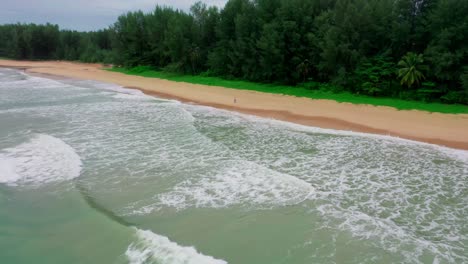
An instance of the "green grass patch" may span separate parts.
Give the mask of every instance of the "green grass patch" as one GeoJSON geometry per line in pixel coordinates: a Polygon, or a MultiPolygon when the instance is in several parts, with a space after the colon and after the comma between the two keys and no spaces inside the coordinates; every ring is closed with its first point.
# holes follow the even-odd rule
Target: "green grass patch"
{"type": "Polygon", "coordinates": [[[324,99],[357,104],[365,104],[379,106],[386,106],[393,107],[400,110],[419,110],[431,112],[448,113],[452,113],[456,114],[463,113],[468,113],[468,106],[463,105],[434,103],[428,103],[416,101],[410,101],[392,98],[387,98],[373,97],[353,94],[345,92],[341,93],[335,93],[331,91],[323,90],[314,90],[301,86],[293,86],[266,84],[237,80],[229,80],[218,77],[214,77],[199,75],[184,75],[152,70],[151,68],[141,66],[129,69],[123,68],[112,68],[107,70],[126,74],[152,78],[157,78],[179,82],[183,82],[213,86],[218,86],[235,89],[256,91],[268,93],[279,94],[316,99],[324,99]]]}

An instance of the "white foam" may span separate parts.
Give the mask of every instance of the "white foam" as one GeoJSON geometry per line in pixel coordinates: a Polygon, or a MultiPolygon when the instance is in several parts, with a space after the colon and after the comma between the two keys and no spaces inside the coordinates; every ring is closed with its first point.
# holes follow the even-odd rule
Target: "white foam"
{"type": "Polygon", "coordinates": [[[181,102],[176,100],[170,99],[166,99],[158,97],[152,96],[146,94],[140,90],[133,88],[124,88],[124,87],[106,83],[101,83],[95,87],[97,87],[97,88],[116,92],[118,94],[114,94],[113,97],[117,99],[141,100],[156,100],[162,102],[168,102],[176,104],[182,104],[181,102]]]}
{"type": "MultiPolygon", "coordinates": [[[[177,185],[174,189],[169,192],[158,195],[161,204],[169,207],[173,207],[177,209],[183,209],[189,207],[206,207],[217,208],[238,205],[259,208],[297,204],[307,199],[311,192],[313,192],[313,187],[308,183],[290,175],[279,173],[250,162],[241,162],[225,168],[213,177],[205,177],[201,179],[188,179],[177,185]]],[[[141,210],[148,212],[147,208],[141,210]]]]}
{"type": "MultiPolygon", "coordinates": [[[[467,240],[465,220],[468,209],[467,195],[468,152],[387,136],[317,128],[241,114],[207,107],[181,104],[159,107],[152,103],[132,100],[108,100],[103,103],[82,105],[64,105],[27,108],[46,117],[66,118],[68,138],[78,138],[77,148],[99,164],[88,169],[95,174],[93,180],[95,191],[116,189],[128,191],[128,204],[136,204],[129,209],[144,214],[166,207],[179,208],[237,206],[243,208],[267,208],[298,203],[304,199],[311,199],[304,207],[320,214],[323,218],[317,224],[318,228],[330,227],[335,235],[345,232],[366,245],[370,244],[395,256],[404,256],[405,262],[416,262],[434,257],[442,262],[455,263],[468,262],[463,246],[467,240]],[[121,173],[114,173],[115,168],[124,170],[132,177],[123,188],[121,173]],[[139,196],[141,185],[137,184],[139,180],[148,190],[139,196]],[[189,112],[181,115],[180,108],[189,112]],[[115,177],[110,180],[101,176],[115,177]]],[[[27,166],[7,152],[0,157],[0,179],[11,184],[19,184],[24,176],[16,170],[18,166],[27,166]]],[[[98,93],[123,99],[136,99],[140,95],[118,94],[104,86],[98,93]]],[[[42,91],[25,90],[35,102],[42,91]]],[[[131,247],[128,253],[137,257],[143,250],[131,247]]]]}
{"type": "Polygon", "coordinates": [[[116,99],[134,100],[146,100],[151,99],[144,95],[138,95],[123,93],[117,93],[112,95],[112,97],[116,99]]]}
{"type": "Polygon", "coordinates": [[[127,88],[125,88],[121,86],[115,84],[98,82],[88,82],[95,88],[117,92],[117,93],[131,95],[140,96],[150,98],[152,97],[146,95],[141,91],[137,89],[127,88]]]}
{"type": "MultiPolygon", "coordinates": [[[[203,133],[216,138],[218,131],[234,131],[221,141],[242,158],[287,175],[292,175],[308,182],[317,189],[308,197],[316,206],[310,210],[323,216],[323,226],[350,233],[357,238],[404,257],[406,262],[417,262],[432,254],[437,259],[451,263],[464,262],[467,258],[463,254],[463,243],[467,238],[463,231],[467,205],[466,193],[468,165],[468,151],[459,150],[387,136],[310,127],[234,113],[211,108],[195,106],[185,106],[196,114],[200,126],[208,128],[203,133]]],[[[171,201],[175,204],[188,204],[186,196],[173,196],[171,201]]],[[[198,183],[194,182],[194,190],[198,192],[198,183]]],[[[191,188],[187,185],[184,189],[187,193],[191,188]]],[[[190,197],[197,197],[195,192],[190,197]]]]}
{"type": "Polygon", "coordinates": [[[0,158],[0,183],[4,183],[8,185],[19,185],[24,184],[39,185],[54,182],[73,179],[80,175],[82,163],[78,155],[71,146],[59,139],[48,135],[38,134],[28,142],[19,145],[13,148],[3,150],[4,154],[0,158]]]}
{"type": "Polygon", "coordinates": [[[175,100],[158,98],[153,96],[147,95],[139,89],[133,88],[126,88],[115,84],[109,83],[99,82],[86,80],[84,81],[74,81],[69,84],[81,86],[80,84],[88,87],[90,86],[95,89],[98,89],[106,91],[110,91],[111,93],[102,92],[101,94],[106,95],[110,95],[116,99],[140,100],[155,100],[174,103],[180,104],[180,102],[175,100]]]}
{"type": "Polygon", "coordinates": [[[149,264],[153,263],[162,264],[226,264],[226,261],[207,256],[200,253],[193,247],[180,246],[176,243],[171,241],[166,237],[156,234],[150,231],[141,230],[135,228],[138,240],[130,245],[126,250],[125,254],[131,264],[149,264]]]}
{"type": "Polygon", "coordinates": [[[216,108],[210,106],[183,104],[184,107],[188,109],[197,109],[216,116],[225,115],[241,117],[243,119],[249,122],[256,123],[268,124],[276,126],[280,126],[291,129],[295,131],[342,136],[348,136],[368,138],[385,140],[391,142],[430,147],[439,151],[454,159],[458,160],[465,163],[468,163],[468,150],[463,150],[455,149],[444,146],[418,141],[388,135],[384,135],[361,132],[357,132],[345,130],[337,130],[303,125],[286,121],[246,114],[233,111],[216,108]]]}
{"type": "Polygon", "coordinates": [[[14,159],[8,157],[4,155],[0,155],[0,183],[13,183],[17,181],[21,178],[15,171],[15,168],[14,159]]]}

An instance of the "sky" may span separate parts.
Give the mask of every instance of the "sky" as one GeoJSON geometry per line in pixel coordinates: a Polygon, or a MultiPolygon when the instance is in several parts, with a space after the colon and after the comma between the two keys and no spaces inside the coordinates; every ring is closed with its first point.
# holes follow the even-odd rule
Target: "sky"
{"type": "MultiPolygon", "coordinates": [[[[118,16],[129,11],[142,10],[149,13],[157,4],[169,6],[187,11],[196,0],[95,0],[0,0],[0,24],[21,22],[22,23],[33,23],[40,24],[47,23],[58,24],[60,28],[77,30],[82,31],[88,31],[106,28],[115,22],[118,16]]],[[[228,0],[203,0],[208,5],[214,5],[222,7],[228,0]]]]}

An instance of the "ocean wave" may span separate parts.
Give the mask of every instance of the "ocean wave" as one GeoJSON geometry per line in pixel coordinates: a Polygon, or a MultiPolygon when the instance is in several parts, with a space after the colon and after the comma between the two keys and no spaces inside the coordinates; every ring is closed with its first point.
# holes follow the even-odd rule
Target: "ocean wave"
{"type": "MultiPolygon", "coordinates": [[[[319,228],[331,228],[352,234],[355,238],[371,244],[377,248],[383,248],[396,255],[402,255],[406,261],[418,263],[430,256],[441,262],[462,262],[467,260],[463,252],[463,245],[467,238],[463,228],[468,206],[466,193],[468,165],[467,161],[468,151],[459,150],[387,136],[317,128],[293,124],[281,121],[271,120],[204,107],[194,106],[187,106],[199,120],[197,124],[199,131],[208,137],[221,142],[240,157],[282,174],[294,176],[315,187],[314,191],[308,196],[311,214],[319,214],[323,219],[319,228]]],[[[170,201],[179,204],[187,203],[182,195],[174,196],[170,201]]],[[[199,189],[196,180],[193,184],[195,190],[199,189]]],[[[181,190],[187,191],[192,188],[188,185],[181,190]]]]}
{"type": "Polygon", "coordinates": [[[164,207],[173,208],[177,210],[181,210],[192,207],[199,208],[222,208],[234,206],[241,206],[245,208],[258,209],[265,209],[274,207],[298,204],[306,200],[314,190],[310,184],[293,176],[277,172],[248,161],[231,162],[221,169],[213,176],[206,175],[200,178],[192,178],[184,180],[167,192],[159,194],[155,197],[157,202],[153,204],[141,207],[133,212],[135,214],[147,214],[164,207]]]}
{"type": "Polygon", "coordinates": [[[200,264],[227,264],[225,260],[216,259],[210,256],[204,255],[196,250],[194,247],[188,247],[179,245],[176,243],[171,241],[166,237],[156,234],[150,231],[134,228],[137,236],[137,241],[132,243],[126,250],[125,254],[131,264],[200,264]]]}
{"type": "Polygon", "coordinates": [[[0,182],[11,186],[20,185],[40,185],[55,182],[69,180],[77,177],[80,175],[82,163],[79,156],[72,147],[61,140],[52,136],[43,134],[38,134],[32,138],[29,142],[23,143],[15,147],[2,150],[3,153],[0,157],[0,182]]]}

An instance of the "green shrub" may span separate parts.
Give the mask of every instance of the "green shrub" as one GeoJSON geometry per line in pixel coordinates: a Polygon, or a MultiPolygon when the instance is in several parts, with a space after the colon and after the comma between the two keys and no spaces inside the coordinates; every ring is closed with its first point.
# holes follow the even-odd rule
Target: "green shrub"
{"type": "Polygon", "coordinates": [[[443,96],[441,98],[444,103],[459,104],[468,104],[468,91],[451,91],[449,92],[443,96]]]}

